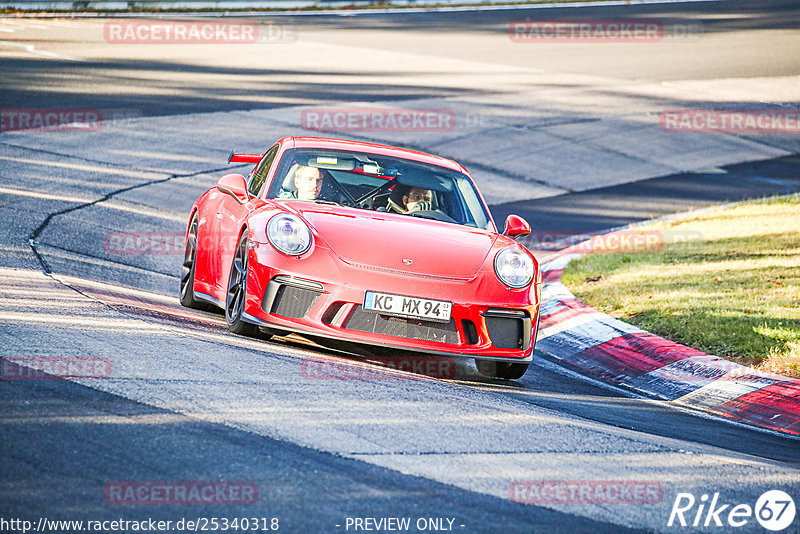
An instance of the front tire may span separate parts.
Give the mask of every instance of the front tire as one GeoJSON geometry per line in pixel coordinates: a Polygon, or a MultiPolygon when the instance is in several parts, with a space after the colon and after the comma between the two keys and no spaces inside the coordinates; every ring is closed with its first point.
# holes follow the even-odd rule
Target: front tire
{"type": "Polygon", "coordinates": [[[180,282],[180,304],[189,308],[205,310],[209,308],[206,304],[195,299],[193,290],[196,264],[198,237],[198,223],[197,216],[195,213],[190,222],[185,245],[185,250],[180,282]]]}
{"type": "Polygon", "coordinates": [[[506,380],[516,380],[522,377],[526,372],[529,366],[527,363],[501,362],[502,361],[482,360],[476,359],[475,362],[479,373],[484,376],[506,380]]]}
{"type": "Polygon", "coordinates": [[[226,320],[229,330],[236,334],[254,336],[258,331],[256,326],[242,320],[246,296],[246,284],[248,269],[248,259],[249,253],[247,233],[245,229],[239,240],[232,263],[229,278],[225,310],[226,320]]]}

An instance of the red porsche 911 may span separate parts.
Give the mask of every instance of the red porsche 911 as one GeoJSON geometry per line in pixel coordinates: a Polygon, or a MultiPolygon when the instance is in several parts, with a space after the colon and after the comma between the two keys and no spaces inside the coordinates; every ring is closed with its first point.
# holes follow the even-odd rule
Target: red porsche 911
{"type": "Polygon", "coordinates": [[[515,214],[508,217],[500,234],[468,172],[455,161],[415,151],[369,143],[310,137],[284,137],[263,154],[232,154],[229,161],[256,163],[250,175],[226,174],[194,203],[189,218],[180,291],[181,305],[200,308],[210,303],[224,309],[228,326],[233,333],[275,335],[295,333],[324,341],[345,342],[384,351],[409,351],[474,358],[480,374],[503,379],[521,378],[531,361],[537,328],[541,279],[537,260],[512,238],[529,234],[529,224],[515,214]]]}

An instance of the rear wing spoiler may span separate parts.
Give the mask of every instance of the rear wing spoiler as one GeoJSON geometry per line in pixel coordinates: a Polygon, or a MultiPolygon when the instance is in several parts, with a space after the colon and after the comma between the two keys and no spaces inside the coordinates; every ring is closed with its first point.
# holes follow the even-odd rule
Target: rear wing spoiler
{"type": "Polygon", "coordinates": [[[228,163],[238,162],[245,163],[258,163],[264,157],[264,153],[259,154],[237,153],[233,150],[230,154],[228,159],[228,163]]]}

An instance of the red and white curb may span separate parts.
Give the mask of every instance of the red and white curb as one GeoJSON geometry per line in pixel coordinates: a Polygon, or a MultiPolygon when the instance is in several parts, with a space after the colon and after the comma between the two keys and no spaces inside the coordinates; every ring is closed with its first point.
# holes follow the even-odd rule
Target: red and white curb
{"type": "Polygon", "coordinates": [[[646,395],[741,422],[800,437],[800,380],[758,371],[662,338],[600,312],[577,299],[560,280],[563,270],[571,260],[581,255],[566,249],[561,255],[544,263],[542,267],[544,282],[540,310],[540,318],[536,349],[550,358],[606,382],[646,395]]]}

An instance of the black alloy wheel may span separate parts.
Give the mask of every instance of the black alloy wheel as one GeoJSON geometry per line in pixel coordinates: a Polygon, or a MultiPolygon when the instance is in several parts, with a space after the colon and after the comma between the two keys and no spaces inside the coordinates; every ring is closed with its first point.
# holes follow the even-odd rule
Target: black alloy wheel
{"type": "Polygon", "coordinates": [[[185,245],[185,249],[180,281],[180,302],[183,306],[196,309],[208,309],[207,305],[199,301],[194,298],[194,289],[195,267],[197,254],[198,232],[198,222],[196,213],[191,219],[185,245]]]}
{"type": "Polygon", "coordinates": [[[242,320],[244,313],[244,309],[246,294],[246,284],[248,268],[248,244],[247,231],[245,230],[239,240],[233,260],[229,277],[225,311],[227,325],[230,331],[237,334],[252,336],[257,333],[257,327],[242,320]]]}

